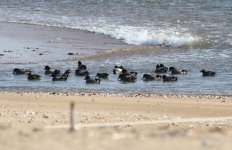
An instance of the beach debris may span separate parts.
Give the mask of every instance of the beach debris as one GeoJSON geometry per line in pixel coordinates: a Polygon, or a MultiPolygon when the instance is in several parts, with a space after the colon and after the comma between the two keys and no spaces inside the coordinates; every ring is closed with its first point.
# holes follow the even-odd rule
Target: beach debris
{"type": "Polygon", "coordinates": [[[45,119],[49,118],[49,116],[45,114],[43,114],[43,118],[47,118],[45,119]]]}
{"type": "Polygon", "coordinates": [[[70,104],[70,130],[71,132],[75,131],[75,120],[76,122],[75,118],[75,114],[76,116],[75,111],[75,104],[76,103],[72,102],[70,104]]]}

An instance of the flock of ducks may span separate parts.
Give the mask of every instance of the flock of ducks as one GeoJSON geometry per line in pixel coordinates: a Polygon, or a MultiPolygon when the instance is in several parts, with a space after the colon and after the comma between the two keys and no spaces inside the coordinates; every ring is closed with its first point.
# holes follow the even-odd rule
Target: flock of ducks
{"type": "MultiPolygon", "coordinates": [[[[147,81],[154,81],[173,82],[179,80],[177,79],[179,78],[174,75],[183,74],[187,74],[187,70],[185,69],[181,69],[179,70],[174,67],[170,67],[170,68],[166,67],[162,64],[158,64],[154,72],[156,74],[143,74],[142,80],[147,81]],[[168,73],[172,74],[170,76],[166,75],[168,73]]],[[[85,80],[87,84],[100,84],[101,80],[108,79],[109,74],[107,73],[97,73],[95,77],[93,78],[90,77],[89,72],[87,69],[86,65],[82,64],[82,62],[78,60],[78,66],[76,70],[75,71],[75,75],[78,76],[85,76],[84,80],[85,80]]],[[[118,76],[118,80],[124,82],[136,82],[138,73],[133,71],[129,71],[122,66],[115,66],[113,69],[113,74],[117,74],[118,76]]],[[[52,69],[48,66],[45,66],[44,70],[44,74],[50,76],[52,79],[52,81],[66,81],[71,75],[71,70],[69,69],[62,73],[57,69],[52,69]]],[[[37,74],[33,74],[31,70],[27,69],[22,69],[16,68],[12,71],[14,75],[27,75],[27,79],[30,80],[40,80],[41,76],[37,74]]],[[[202,76],[215,76],[216,74],[215,72],[211,71],[207,71],[203,69],[203,70],[199,71],[202,72],[202,76]]]]}

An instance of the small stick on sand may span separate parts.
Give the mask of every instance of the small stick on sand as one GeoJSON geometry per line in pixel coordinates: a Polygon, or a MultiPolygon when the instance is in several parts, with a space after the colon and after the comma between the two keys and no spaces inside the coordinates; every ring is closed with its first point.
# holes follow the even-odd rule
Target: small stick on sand
{"type": "Polygon", "coordinates": [[[70,107],[70,131],[75,131],[75,103],[73,102],[71,102],[70,107]]]}

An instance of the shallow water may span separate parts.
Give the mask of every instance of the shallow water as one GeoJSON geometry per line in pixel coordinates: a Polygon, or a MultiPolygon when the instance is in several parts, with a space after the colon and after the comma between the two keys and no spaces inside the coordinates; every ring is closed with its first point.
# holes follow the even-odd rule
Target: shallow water
{"type": "MultiPolygon", "coordinates": [[[[232,85],[231,76],[232,74],[228,68],[224,67],[225,62],[231,62],[231,58],[225,58],[219,55],[216,51],[214,57],[209,57],[203,61],[197,61],[200,59],[196,51],[188,51],[184,52],[178,52],[168,56],[169,53],[161,54],[135,54],[127,56],[113,56],[109,58],[93,60],[95,59],[82,61],[88,66],[91,76],[95,76],[97,72],[108,72],[110,75],[108,80],[102,80],[100,85],[86,85],[83,77],[78,77],[73,74],[67,81],[51,81],[51,77],[44,75],[44,71],[43,68],[47,63],[16,65],[20,68],[30,68],[35,72],[43,76],[41,81],[27,81],[26,76],[16,76],[12,74],[12,70],[15,66],[14,64],[8,65],[6,70],[2,70],[1,87],[11,90],[18,89],[25,91],[33,89],[39,91],[48,91],[71,92],[97,92],[120,93],[139,93],[162,94],[200,94],[223,95],[231,95],[232,90],[231,85],[232,85]],[[145,73],[153,73],[157,63],[162,63],[166,66],[174,66],[178,68],[184,68],[188,70],[188,75],[178,75],[178,82],[166,83],[159,81],[144,82],[141,76],[145,73]],[[118,76],[117,75],[113,75],[112,70],[115,64],[118,65],[124,65],[125,67],[138,72],[138,77],[137,82],[125,84],[117,80],[118,76]],[[203,67],[201,66],[205,66],[212,69],[217,72],[217,77],[202,77],[200,71],[203,67]]],[[[68,61],[64,62],[56,62],[50,63],[52,67],[59,68],[63,72],[68,68],[74,72],[77,67],[77,61],[68,61]]]]}
{"type": "MultiPolygon", "coordinates": [[[[18,40],[20,36],[15,38],[14,40],[10,37],[14,45],[7,43],[8,40],[6,34],[2,34],[1,43],[5,43],[0,46],[2,52],[9,47],[9,50],[19,50],[14,56],[18,57],[13,62],[10,58],[12,54],[4,53],[6,57],[1,57],[0,64],[1,75],[0,84],[2,89],[13,90],[29,90],[33,89],[39,91],[86,91],[110,92],[149,93],[192,94],[205,94],[228,95],[232,95],[232,31],[232,1],[228,0],[217,1],[213,0],[202,1],[198,0],[188,0],[184,1],[178,0],[126,0],[93,0],[82,1],[66,0],[61,1],[53,0],[30,1],[26,0],[11,1],[3,0],[0,3],[0,21],[41,25],[42,35],[31,36],[26,40],[18,40]],[[55,61],[49,61],[50,66],[64,70],[70,68],[74,72],[77,66],[77,60],[83,60],[93,76],[98,72],[106,72],[111,73],[109,80],[102,81],[100,85],[86,85],[82,77],[73,76],[65,82],[52,82],[50,77],[43,75],[41,81],[32,82],[28,82],[25,76],[15,76],[11,74],[14,67],[30,68],[37,73],[43,74],[43,67],[47,64],[47,60],[52,57],[55,61]],[[144,82],[141,80],[143,73],[152,73],[155,69],[156,64],[163,63],[166,67],[174,66],[178,68],[184,68],[188,70],[188,75],[179,75],[178,82],[173,83],[153,82],[144,82]],[[126,84],[122,83],[117,80],[117,76],[112,75],[112,70],[115,65],[122,65],[139,73],[138,79],[136,83],[126,84]],[[27,46],[35,48],[38,47],[42,50],[51,52],[41,57],[32,52],[26,54],[21,52],[27,46]],[[202,77],[200,71],[202,69],[217,71],[217,77],[202,77]],[[80,52],[81,56],[73,57],[67,57],[67,52],[80,52]],[[169,47],[146,47],[140,48],[141,45],[153,45],[165,44],[169,47]],[[48,26],[56,26],[53,33],[47,32],[44,29],[48,26]],[[78,33],[80,38],[75,38],[76,29],[84,31],[82,34],[78,33]],[[58,42],[52,45],[47,42],[52,40],[58,42]],[[63,27],[68,28],[69,32],[63,30],[63,27]],[[90,31],[94,33],[86,33],[85,31],[90,31]],[[81,57],[87,55],[91,57],[81,57]],[[55,35],[54,37],[48,35],[55,35]],[[81,40],[81,42],[75,42],[81,40]]],[[[1,33],[5,30],[1,29],[1,33]]]]}

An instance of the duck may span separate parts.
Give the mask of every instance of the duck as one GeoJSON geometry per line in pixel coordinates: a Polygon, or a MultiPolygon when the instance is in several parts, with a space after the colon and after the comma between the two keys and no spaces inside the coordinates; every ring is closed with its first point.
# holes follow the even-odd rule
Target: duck
{"type": "Polygon", "coordinates": [[[154,81],[152,80],[160,81],[162,79],[161,75],[154,75],[148,74],[144,74],[142,79],[145,81],[154,81]]]}
{"type": "Polygon", "coordinates": [[[75,75],[80,76],[88,76],[89,74],[89,72],[87,70],[83,69],[77,69],[75,73],[75,75]]]}
{"type": "Polygon", "coordinates": [[[101,81],[99,78],[95,78],[93,79],[88,75],[87,75],[84,80],[86,80],[86,84],[100,84],[100,80],[101,81]]]}
{"type": "Polygon", "coordinates": [[[68,79],[68,75],[66,74],[64,74],[60,76],[53,76],[52,81],[66,81],[68,79]]]}
{"type": "Polygon", "coordinates": [[[25,69],[14,68],[13,73],[15,75],[21,75],[28,74],[30,71],[31,70],[25,69]]]}
{"type": "Polygon", "coordinates": [[[121,74],[127,75],[131,75],[136,77],[138,73],[134,71],[129,71],[125,69],[122,69],[122,73],[121,74]]]}
{"type": "Polygon", "coordinates": [[[115,66],[113,70],[113,74],[121,74],[124,68],[123,66],[115,66]]]}
{"type": "Polygon", "coordinates": [[[55,71],[50,69],[52,68],[48,67],[50,66],[45,66],[44,71],[45,69],[45,74],[48,75],[53,73],[55,71]]]}
{"type": "Polygon", "coordinates": [[[80,70],[84,69],[85,71],[87,69],[86,65],[82,64],[82,62],[80,61],[78,61],[78,69],[80,70]]]}
{"type": "Polygon", "coordinates": [[[67,69],[63,74],[62,76],[67,76],[67,77],[71,76],[71,70],[69,69],[67,69]]]}
{"type": "Polygon", "coordinates": [[[155,73],[160,74],[167,73],[168,69],[167,67],[166,67],[162,64],[158,65],[156,65],[156,68],[155,73]]]}
{"type": "Polygon", "coordinates": [[[163,82],[167,82],[176,81],[178,80],[178,78],[174,76],[168,76],[164,75],[162,76],[163,82]]]}
{"type": "Polygon", "coordinates": [[[107,73],[96,73],[98,74],[94,77],[97,77],[101,79],[108,79],[109,74],[107,73]]]}
{"type": "Polygon", "coordinates": [[[60,71],[61,70],[55,69],[51,75],[53,77],[61,74],[60,71]]]}
{"type": "Polygon", "coordinates": [[[62,75],[60,74],[54,74],[53,72],[52,76],[52,78],[53,76],[52,81],[66,81],[71,74],[71,70],[69,69],[67,69],[62,75]]]}
{"type": "Polygon", "coordinates": [[[202,76],[211,76],[211,77],[216,75],[216,72],[212,71],[207,71],[203,69],[199,72],[202,72],[203,73],[202,76]]]}
{"type": "Polygon", "coordinates": [[[136,82],[137,78],[136,76],[129,74],[120,74],[118,78],[118,80],[125,82],[136,82]]]}
{"type": "Polygon", "coordinates": [[[123,69],[122,72],[123,73],[119,75],[118,80],[125,82],[135,82],[137,79],[137,72],[132,72],[134,71],[130,72],[126,71],[128,70],[123,69]]]}
{"type": "Polygon", "coordinates": [[[36,74],[32,74],[32,72],[30,70],[27,75],[28,75],[27,79],[30,80],[40,80],[41,78],[41,76],[36,74]]]}
{"type": "Polygon", "coordinates": [[[174,75],[175,74],[187,74],[187,70],[186,69],[182,69],[178,70],[174,67],[170,67],[169,70],[170,73],[174,75]]]}

